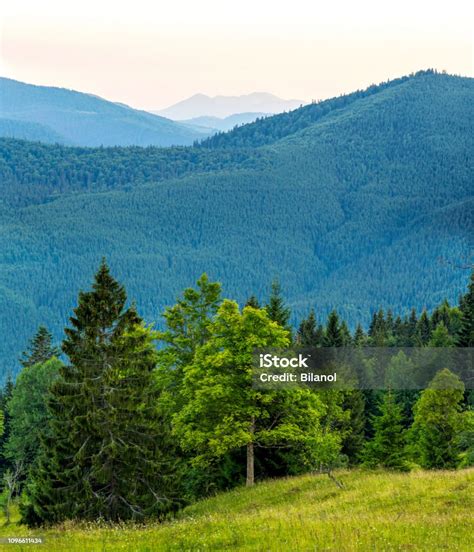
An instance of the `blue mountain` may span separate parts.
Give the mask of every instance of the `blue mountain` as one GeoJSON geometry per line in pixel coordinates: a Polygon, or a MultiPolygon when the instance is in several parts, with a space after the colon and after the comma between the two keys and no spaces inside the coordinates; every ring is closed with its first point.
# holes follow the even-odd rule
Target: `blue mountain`
{"type": "Polygon", "coordinates": [[[78,146],[151,146],[188,145],[210,134],[209,130],[193,128],[147,112],[134,109],[125,105],[108,101],[96,96],[62,88],[32,85],[5,78],[0,78],[0,136],[13,137],[78,146]]]}

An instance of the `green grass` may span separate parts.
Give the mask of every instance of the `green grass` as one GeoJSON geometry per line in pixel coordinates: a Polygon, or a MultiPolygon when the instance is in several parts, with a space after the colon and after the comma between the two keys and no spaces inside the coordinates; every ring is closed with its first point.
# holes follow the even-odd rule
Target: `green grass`
{"type": "Polygon", "coordinates": [[[433,552],[443,550],[472,551],[474,499],[474,468],[455,472],[441,471],[400,474],[383,472],[339,471],[336,476],[345,486],[341,490],[324,475],[310,475],[261,483],[250,489],[240,488],[200,502],[183,510],[175,520],[161,524],[110,526],[68,523],[48,530],[30,530],[16,522],[1,527],[0,536],[43,536],[46,542],[42,547],[2,545],[4,550],[21,550],[32,549],[75,552],[96,551],[219,550],[304,551],[384,551],[393,550],[433,552]]]}

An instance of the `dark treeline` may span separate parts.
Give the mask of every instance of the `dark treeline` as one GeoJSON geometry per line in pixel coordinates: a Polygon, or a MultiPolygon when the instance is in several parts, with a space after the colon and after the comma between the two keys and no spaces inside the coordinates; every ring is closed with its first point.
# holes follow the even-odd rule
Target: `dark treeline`
{"type": "MultiPolygon", "coordinates": [[[[222,297],[220,284],[203,275],[195,288],[186,288],[175,304],[164,311],[165,328],[159,332],[144,323],[134,304],[129,305],[124,286],[116,281],[103,260],[90,291],[81,292],[65,333],[61,357],[50,332],[42,325],[21,357],[22,370],[14,383],[9,379],[0,397],[2,416],[1,454],[2,500],[7,516],[12,499],[19,499],[23,520],[31,525],[59,522],[66,519],[140,520],[164,516],[201,497],[258,479],[318,471],[329,472],[336,467],[356,465],[400,470],[467,467],[474,464],[474,416],[472,392],[448,368],[439,371],[424,391],[318,391],[305,388],[261,391],[252,386],[253,351],[257,348],[297,345],[314,347],[371,346],[474,347],[474,272],[456,307],[445,301],[430,313],[413,311],[404,319],[382,310],[374,313],[368,332],[359,324],[353,333],[334,310],[323,324],[312,310],[294,332],[289,323],[291,315],[277,281],[273,283],[269,300],[262,306],[254,295],[242,309],[236,302],[222,297]]],[[[406,358],[396,357],[393,366],[402,373],[410,367],[406,358]]]]}
{"type": "Polygon", "coordinates": [[[160,148],[151,146],[145,148],[136,146],[99,148],[71,147],[30,142],[7,138],[0,138],[0,186],[4,202],[17,207],[50,201],[60,194],[74,192],[104,191],[110,189],[127,189],[142,184],[176,178],[195,173],[244,168],[251,168],[262,164],[260,152],[245,149],[217,152],[187,147],[178,147],[160,148]]]}

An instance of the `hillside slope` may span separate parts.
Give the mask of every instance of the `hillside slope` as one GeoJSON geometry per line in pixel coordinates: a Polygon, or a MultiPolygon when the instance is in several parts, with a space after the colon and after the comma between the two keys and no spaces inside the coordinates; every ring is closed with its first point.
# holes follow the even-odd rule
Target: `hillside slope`
{"type": "MultiPolygon", "coordinates": [[[[205,137],[206,133],[149,113],[133,109],[127,106],[107,101],[96,96],[60,88],[31,85],[6,78],[0,78],[0,136],[14,136],[32,140],[42,139],[32,127],[28,134],[26,124],[39,125],[57,137],[59,143],[84,146],[97,146],[132,145],[143,146],[154,145],[163,146],[192,144],[195,140],[205,137]],[[21,135],[15,130],[2,123],[2,119],[14,120],[24,124],[21,135]]],[[[51,138],[44,141],[51,142],[51,138]]]]}
{"type": "Polygon", "coordinates": [[[43,536],[51,552],[66,550],[72,552],[86,550],[91,552],[131,550],[135,552],[175,550],[221,550],[300,551],[321,550],[339,552],[354,552],[402,550],[446,550],[465,552],[472,550],[472,510],[474,506],[474,469],[453,472],[439,471],[404,474],[385,472],[368,472],[356,471],[335,473],[344,486],[342,490],[324,475],[309,475],[261,483],[250,489],[240,488],[194,504],[180,513],[177,520],[160,525],[152,523],[144,526],[111,526],[66,524],[57,528],[34,530],[12,525],[0,529],[0,535],[43,536]]]}
{"type": "Polygon", "coordinates": [[[382,306],[404,315],[412,306],[432,308],[446,297],[454,302],[465,289],[467,276],[457,262],[474,250],[473,105],[474,79],[424,73],[383,86],[376,93],[362,94],[343,103],[339,98],[326,104],[325,113],[309,124],[297,109],[293,120],[306,123],[294,132],[287,117],[277,139],[262,131],[274,117],[248,125],[254,137],[267,137],[262,147],[238,147],[234,139],[242,129],[230,133],[232,145],[223,149],[212,147],[157,149],[82,149],[0,140],[0,187],[2,191],[0,249],[0,331],[5,338],[0,363],[4,375],[40,322],[46,324],[60,337],[79,290],[87,287],[102,255],[106,255],[116,276],[123,281],[147,321],[160,321],[161,310],[204,272],[224,283],[224,294],[243,302],[253,293],[265,300],[270,281],[278,275],[296,320],[314,306],[319,319],[335,308],[352,324],[368,321],[372,311],[382,306]]]}

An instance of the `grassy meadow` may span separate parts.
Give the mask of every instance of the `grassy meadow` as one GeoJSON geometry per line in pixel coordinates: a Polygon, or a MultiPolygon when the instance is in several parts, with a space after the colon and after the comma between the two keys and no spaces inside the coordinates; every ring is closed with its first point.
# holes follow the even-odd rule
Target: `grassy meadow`
{"type": "Polygon", "coordinates": [[[404,474],[383,472],[341,471],[335,475],[345,488],[341,489],[325,475],[308,475],[260,483],[251,489],[241,488],[204,500],[185,509],[174,520],[160,524],[135,525],[65,524],[49,529],[31,530],[18,524],[17,511],[8,526],[2,518],[0,536],[43,536],[46,542],[42,545],[0,545],[1,550],[37,550],[78,552],[101,551],[123,551],[138,552],[175,550],[184,551],[190,550],[333,551],[436,551],[441,550],[472,551],[474,523],[474,468],[461,471],[421,471],[404,474]]]}

